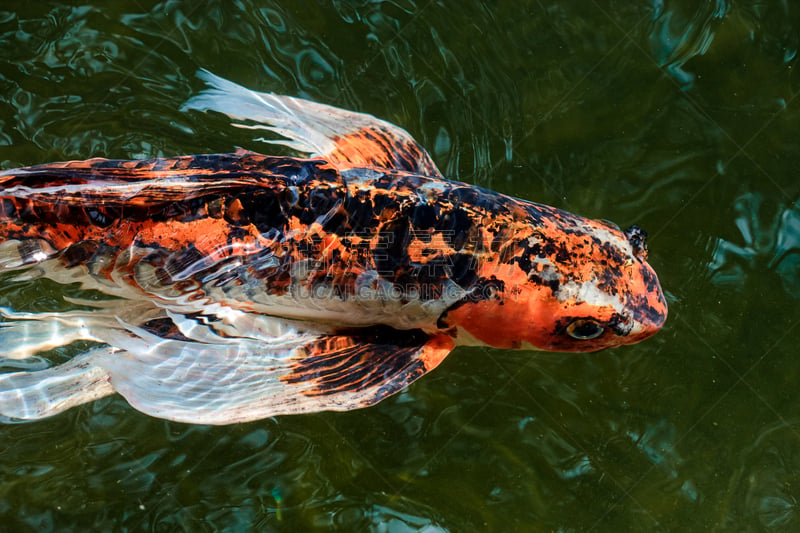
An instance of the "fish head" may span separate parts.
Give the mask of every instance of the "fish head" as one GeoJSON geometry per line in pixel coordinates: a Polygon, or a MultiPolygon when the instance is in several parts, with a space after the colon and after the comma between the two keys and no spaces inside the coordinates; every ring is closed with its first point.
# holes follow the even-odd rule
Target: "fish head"
{"type": "Polygon", "coordinates": [[[535,204],[530,210],[534,216],[523,217],[506,243],[491,261],[484,260],[481,266],[481,280],[493,290],[453,307],[448,315],[458,326],[459,342],[505,348],[520,348],[567,352],[589,352],[641,341],[655,334],[663,325],[667,316],[667,305],[657,275],[647,261],[646,233],[635,225],[624,232],[609,222],[588,219],[552,208],[535,204]]]}

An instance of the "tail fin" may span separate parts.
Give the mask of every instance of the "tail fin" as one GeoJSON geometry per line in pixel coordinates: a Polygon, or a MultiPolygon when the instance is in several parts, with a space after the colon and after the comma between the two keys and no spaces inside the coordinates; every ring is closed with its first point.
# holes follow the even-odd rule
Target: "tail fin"
{"type": "MultiPolygon", "coordinates": [[[[0,315],[4,320],[0,325],[0,356],[10,359],[26,359],[40,352],[66,345],[79,340],[104,342],[103,333],[109,330],[122,328],[120,321],[136,321],[143,323],[150,319],[159,318],[164,312],[147,302],[126,302],[121,305],[119,300],[110,300],[104,305],[103,301],[85,303],[96,306],[94,310],[77,310],[61,312],[44,312],[28,313],[14,311],[8,308],[0,307],[0,315]]],[[[71,299],[67,299],[79,303],[84,303],[71,299]]]]}
{"type": "Polygon", "coordinates": [[[110,382],[110,377],[106,370],[94,364],[97,359],[111,354],[112,348],[107,346],[92,350],[61,365],[43,370],[28,372],[18,372],[0,375],[0,416],[10,420],[29,420],[49,417],[77,405],[90,402],[112,394],[114,390],[110,382]]]}

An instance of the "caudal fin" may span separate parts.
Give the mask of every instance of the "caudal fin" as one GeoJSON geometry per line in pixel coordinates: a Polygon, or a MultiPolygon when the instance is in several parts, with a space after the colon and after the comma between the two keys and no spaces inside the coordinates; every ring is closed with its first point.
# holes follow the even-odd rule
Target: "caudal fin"
{"type": "Polygon", "coordinates": [[[114,393],[107,371],[94,363],[98,359],[111,353],[111,347],[100,347],[77,357],[61,365],[43,370],[27,372],[17,372],[0,375],[0,415],[9,421],[18,420],[33,420],[52,416],[72,407],[96,400],[114,393]]]}

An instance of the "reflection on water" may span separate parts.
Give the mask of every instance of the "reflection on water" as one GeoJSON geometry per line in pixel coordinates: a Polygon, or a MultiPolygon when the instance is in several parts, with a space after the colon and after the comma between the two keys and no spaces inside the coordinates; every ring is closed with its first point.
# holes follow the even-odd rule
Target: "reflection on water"
{"type": "Polygon", "coordinates": [[[733,516],[729,517],[728,526],[740,530],[745,524],[756,531],[773,531],[788,532],[800,530],[800,517],[798,501],[800,497],[800,426],[794,423],[781,424],[764,430],[750,447],[744,451],[741,469],[734,478],[730,495],[733,516]]]}
{"type": "Polygon", "coordinates": [[[639,450],[644,453],[651,462],[665,473],[667,478],[671,483],[680,480],[680,493],[690,501],[696,501],[699,496],[694,482],[689,479],[683,479],[684,474],[680,473],[678,469],[683,466],[683,461],[678,452],[676,444],[677,437],[675,428],[666,420],[661,420],[648,426],[642,434],[629,430],[628,435],[639,450]]]}
{"type": "Polygon", "coordinates": [[[680,5],[662,0],[653,0],[653,24],[649,39],[651,51],[658,64],[686,90],[690,89],[696,75],[684,69],[685,64],[694,57],[705,53],[713,41],[715,28],[727,14],[729,7],[725,0],[717,0],[702,3],[700,7],[694,6],[682,10],[680,5]]]}
{"type": "Polygon", "coordinates": [[[787,207],[780,204],[776,207],[763,209],[763,200],[759,193],[748,193],[738,198],[733,207],[737,214],[735,224],[741,235],[742,243],[738,244],[719,238],[713,243],[712,260],[708,266],[713,283],[719,285],[741,289],[747,282],[758,283],[761,276],[778,276],[786,292],[795,298],[800,298],[800,206],[787,207]]]}

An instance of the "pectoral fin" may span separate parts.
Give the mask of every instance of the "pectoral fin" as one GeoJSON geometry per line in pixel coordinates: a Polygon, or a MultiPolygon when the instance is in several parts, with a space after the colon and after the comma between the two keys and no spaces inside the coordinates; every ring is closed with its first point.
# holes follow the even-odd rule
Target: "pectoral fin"
{"type": "Polygon", "coordinates": [[[109,372],[114,389],[125,397],[134,408],[153,416],[183,422],[221,425],[256,420],[276,415],[306,413],[328,410],[350,410],[372,405],[399,391],[439,364],[453,347],[452,339],[445,336],[428,336],[422,333],[383,329],[376,334],[364,331],[345,335],[314,335],[291,332],[275,343],[251,342],[208,344],[146,338],[132,339],[125,354],[105,360],[101,365],[109,372]]]}
{"type": "Polygon", "coordinates": [[[303,395],[325,405],[324,409],[337,409],[346,410],[369,406],[403,389],[424,374],[436,367],[453,348],[453,339],[444,335],[429,336],[418,330],[402,331],[389,328],[370,328],[348,335],[323,336],[301,347],[289,373],[281,376],[280,380],[290,386],[301,387],[303,395]]]}
{"type": "Polygon", "coordinates": [[[163,338],[152,331],[128,325],[118,328],[104,328],[98,336],[115,347],[100,347],[61,365],[43,370],[0,374],[0,415],[14,419],[36,419],[54,415],[68,408],[117,392],[135,408],[149,415],[180,422],[221,425],[256,420],[276,415],[306,413],[328,410],[351,410],[372,405],[401,390],[438,365],[454,347],[452,338],[445,335],[428,335],[419,330],[403,331],[385,327],[363,328],[340,334],[298,331],[291,323],[276,324],[276,335],[268,340],[245,338],[232,339],[215,334],[210,328],[200,336],[196,330],[191,340],[182,335],[163,338]]]}

